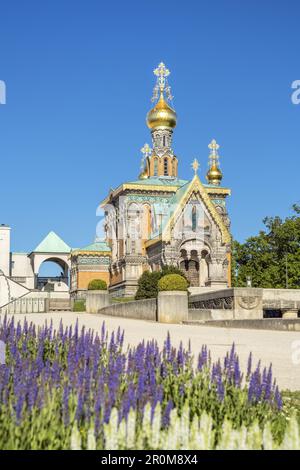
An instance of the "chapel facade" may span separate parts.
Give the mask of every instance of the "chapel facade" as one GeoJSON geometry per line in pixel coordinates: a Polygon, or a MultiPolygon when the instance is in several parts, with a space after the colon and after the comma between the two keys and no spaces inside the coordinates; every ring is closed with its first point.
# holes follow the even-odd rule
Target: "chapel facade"
{"type": "Polygon", "coordinates": [[[230,221],[226,207],[226,199],[231,190],[220,185],[223,177],[219,164],[218,145],[214,139],[209,145],[209,167],[204,184],[197,175],[198,163],[195,159],[192,165],[195,174],[191,180],[180,179],[178,172],[178,159],[173,149],[173,135],[177,122],[177,116],[173,107],[170,87],[168,83],[169,70],[161,62],[154,72],[156,79],[153,95],[154,105],[147,115],[146,121],[151,133],[152,146],[145,144],[141,150],[143,155],[139,179],[123,183],[118,187],[110,192],[101,205],[105,212],[105,225],[106,243],[110,249],[109,280],[109,289],[113,296],[131,296],[135,294],[139,277],[146,270],[159,270],[165,265],[178,266],[190,281],[191,288],[225,288],[231,286],[231,248],[230,221]]]}

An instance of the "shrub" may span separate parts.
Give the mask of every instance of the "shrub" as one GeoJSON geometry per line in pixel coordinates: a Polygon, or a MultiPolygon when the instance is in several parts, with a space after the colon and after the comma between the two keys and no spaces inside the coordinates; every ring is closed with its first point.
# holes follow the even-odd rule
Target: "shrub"
{"type": "Polygon", "coordinates": [[[162,269],[161,273],[161,277],[162,277],[169,274],[177,274],[183,277],[187,280],[189,287],[189,282],[185,275],[185,274],[181,269],[174,266],[164,266],[162,269]]]}
{"type": "Polygon", "coordinates": [[[179,268],[172,266],[164,266],[161,271],[157,271],[151,272],[146,270],[139,279],[138,284],[138,289],[135,298],[137,300],[151,298],[156,298],[158,294],[158,283],[161,278],[166,275],[171,274],[177,274],[183,277],[186,281],[188,286],[189,284],[183,272],[179,268]]]}
{"type": "Polygon", "coordinates": [[[84,312],[86,311],[86,307],[85,302],[84,300],[76,300],[74,301],[73,310],[75,312],[84,312]]]}
{"type": "Polygon", "coordinates": [[[95,279],[91,281],[90,281],[88,285],[88,290],[107,290],[107,283],[103,280],[99,279],[95,279]]]}
{"type": "Polygon", "coordinates": [[[138,289],[135,298],[137,300],[157,297],[158,291],[158,282],[161,277],[161,273],[160,271],[154,272],[145,271],[139,279],[138,284],[138,289]]]}
{"type": "Polygon", "coordinates": [[[187,291],[188,284],[186,279],[182,276],[178,274],[169,274],[164,276],[159,280],[158,285],[158,290],[161,291],[187,291]]]}

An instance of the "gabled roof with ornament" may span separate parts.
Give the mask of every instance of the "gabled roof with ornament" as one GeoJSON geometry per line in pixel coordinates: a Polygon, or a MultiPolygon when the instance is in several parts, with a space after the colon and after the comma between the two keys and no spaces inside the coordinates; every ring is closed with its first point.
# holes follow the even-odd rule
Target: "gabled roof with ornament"
{"type": "Polygon", "coordinates": [[[127,190],[131,190],[132,191],[136,190],[140,191],[142,190],[162,192],[166,192],[175,193],[177,189],[186,184],[189,181],[185,180],[171,177],[148,177],[150,178],[136,180],[124,183],[115,189],[111,189],[110,193],[101,203],[102,207],[109,203],[113,199],[120,194],[127,190]]]}
{"type": "Polygon", "coordinates": [[[155,233],[151,239],[146,242],[146,247],[150,246],[162,240],[167,240],[171,238],[172,232],[176,219],[179,215],[193,193],[198,193],[203,201],[212,218],[220,229],[223,243],[226,244],[231,242],[231,236],[228,230],[210,198],[208,195],[207,189],[201,182],[197,174],[196,173],[192,180],[181,187],[170,200],[170,204],[174,209],[168,220],[166,220],[159,233],[155,233]]]}

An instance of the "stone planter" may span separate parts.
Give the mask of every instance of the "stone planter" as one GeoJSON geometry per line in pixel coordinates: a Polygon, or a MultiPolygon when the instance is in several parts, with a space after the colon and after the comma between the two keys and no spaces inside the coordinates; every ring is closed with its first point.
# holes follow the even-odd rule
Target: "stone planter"
{"type": "Polygon", "coordinates": [[[103,308],[109,305],[110,305],[110,300],[109,295],[107,290],[103,291],[91,290],[92,291],[87,291],[86,298],[86,312],[89,313],[97,313],[103,308]]]}
{"type": "Polygon", "coordinates": [[[184,321],[188,320],[188,296],[187,292],[183,291],[163,291],[158,293],[157,308],[157,316],[158,322],[165,323],[180,323],[184,321]]]}

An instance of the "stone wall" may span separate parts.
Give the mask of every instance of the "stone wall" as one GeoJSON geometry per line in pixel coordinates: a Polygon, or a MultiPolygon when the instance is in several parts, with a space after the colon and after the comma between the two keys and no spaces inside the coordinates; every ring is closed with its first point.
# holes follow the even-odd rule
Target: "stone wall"
{"type": "Polygon", "coordinates": [[[221,290],[205,292],[190,296],[189,303],[190,308],[205,310],[211,310],[212,319],[228,319],[232,318],[238,320],[251,319],[249,320],[259,319],[263,319],[264,313],[269,310],[280,310],[283,318],[297,318],[300,307],[300,289],[271,289],[249,288],[230,288],[221,290]]]}
{"type": "Polygon", "coordinates": [[[137,319],[155,321],[157,320],[157,299],[147,299],[135,301],[125,302],[116,303],[106,307],[102,308],[99,313],[106,315],[121,317],[137,319]]]}
{"type": "Polygon", "coordinates": [[[228,288],[226,289],[208,292],[201,294],[190,296],[190,308],[203,309],[210,309],[214,319],[248,319],[263,318],[263,289],[251,288],[228,288]],[[218,314],[214,314],[218,310],[218,314]]]}
{"type": "Polygon", "coordinates": [[[86,301],[86,312],[89,313],[97,313],[104,308],[110,305],[110,300],[109,296],[108,291],[94,290],[90,290],[87,292],[86,301]]]}
{"type": "Polygon", "coordinates": [[[205,326],[209,326],[227,328],[253,329],[264,330],[293,331],[300,331],[300,319],[265,319],[243,320],[209,320],[207,321],[193,320],[189,319],[185,324],[204,324],[205,326]]]}
{"type": "Polygon", "coordinates": [[[44,298],[35,298],[24,296],[24,297],[13,301],[3,307],[0,308],[0,314],[16,314],[20,313],[24,314],[31,313],[46,313],[49,309],[49,303],[48,299],[44,298]]]}

